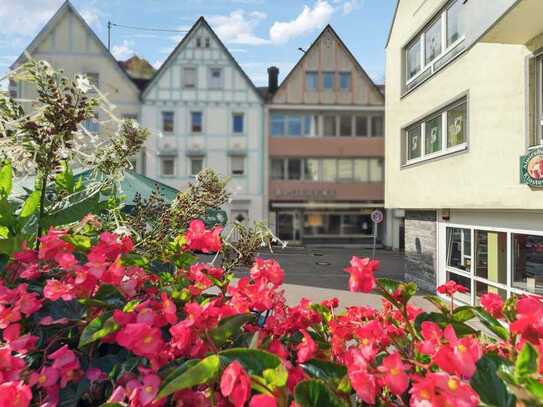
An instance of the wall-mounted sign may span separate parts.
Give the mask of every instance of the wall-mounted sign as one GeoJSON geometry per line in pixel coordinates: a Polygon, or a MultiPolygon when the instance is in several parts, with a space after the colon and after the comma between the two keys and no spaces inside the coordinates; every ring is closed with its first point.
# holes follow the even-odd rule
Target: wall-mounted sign
{"type": "Polygon", "coordinates": [[[278,199],[293,199],[316,200],[323,200],[334,199],[336,196],[336,190],[311,190],[295,189],[293,190],[277,190],[273,191],[273,198],[278,199]]]}
{"type": "Polygon", "coordinates": [[[537,148],[532,150],[526,155],[521,157],[520,162],[520,173],[521,183],[536,187],[543,187],[543,147],[541,148],[537,148]]]}

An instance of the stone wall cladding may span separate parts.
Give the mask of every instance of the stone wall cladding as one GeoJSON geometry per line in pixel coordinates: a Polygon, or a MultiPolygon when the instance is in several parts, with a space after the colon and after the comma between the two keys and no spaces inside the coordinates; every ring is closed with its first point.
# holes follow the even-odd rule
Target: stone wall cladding
{"type": "Polygon", "coordinates": [[[405,280],[415,282],[420,288],[431,292],[435,291],[437,278],[436,279],[437,237],[436,211],[406,211],[405,220],[405,254],[406,258],[405,267],[405,280]]]}

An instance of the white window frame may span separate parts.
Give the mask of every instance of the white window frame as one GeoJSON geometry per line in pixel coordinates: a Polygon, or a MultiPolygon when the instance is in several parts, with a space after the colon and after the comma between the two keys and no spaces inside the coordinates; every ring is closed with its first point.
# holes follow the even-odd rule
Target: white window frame
{"type": "Polygon", "coordinates": [[[231,116],[232,121],[231,126],[231,128],[232,134],[237,135],[242,135],[246,133],[246,129],[245,131],[246,125],[245,114],[242,112],[233,112],[231,116]],[[240,116],[242,121],[242,131],[240,132],[236,131],[235,128],[235,117],[238,117],[236,116],[240,116]]]}
{"type": "Polygon", "coordinates": [[[402,50],[404,63],[405,87],[407,92],[415,88],[408,87],[416,81],[430,69],[430,77],[437,71],[436,65],[447,55],[460,44],[465,41],[465,34],[461,35],[457,40],[450,44],[447,44],[447,11],[457,1],[463,1],[461,0],[453,0],[446,5],[437,13],[435,17],[431,19],[419,33],[412,38],[402,50]],[[441,53],[432,60],[426,63],[425,59],[425,50],[426,46],[425,41],[425,34],[428,30],[439,18],[441,21],[441,53]],[[407,51],[409,47],[420,40],[420,68],[419,72],[409,79],[407,59],[407,51]]]}
{"type": "Polygon", "coordinates": [[[444,108],[428,115],[420,120],[405,127],[402,131],[402,143],[405,148],[403,148],[402,167],[430,160],[439,157],[455,153],[461,151],[467,150],[468,146],[469,128],[469,103],[468,98],[464,97],[459,100],[450,104],[444,108]],[[447,116],[448,112],[462,104],[466,105],[464,142],[451,147],[447,147],[448,135],[448,129],[447,116]],[[426,122],[434,118],[441,115],[441,150],[431,153],[426,154],[426,122]],[[409,159],[408,154],[408,130],[416,126],[421,125],[421,155],[417,158],[409,159]]]}
{"type": "Polygon", "coordinates": [[[177,168],[176,158],[174,157],[161,157],[160,160],[159,164],[160,170],[160,176],[163,178],[171,178],[176,177],[177,172],[177,168]],[[167,161],[165,160],[169,160],[173,161],[173,174],[165,174],[163,171],[164,167],[163,166],[163,161],[167,161]]]}
{"type": "Polygon", "coordinates": [[[224,88],[224,71],[223,67],[209,67],[208,74],[208,88],[213,90],[222,89],[224,88]],[[220,73],[220,78],[218,79],[213,78],[213,71],[219,71],[220,73]]]}
{"type": "MultiPolygon", "coordinates": [[[[543,231],[539,231],[513,228],[492,227],[480,225],[462,224],[438,222],[438,263],[439,261],[437,281],[438,286],[447,283],[447,273],[452,273],[470,279],[470,296],[469,301],[463,301],[461,297],[457,298],[463,302],[472,305],[476,305],[476,282],[480,282],[492,287],[506,291],[509,299],[513,294],[520,295],[526,294],[533,295],[535,294],[519,289],[513,286],[513,257],[512,234],[520,234],[538,236],[543,236],[543,231]],[[476,252],[475,231],[505,233],[506,235],[506,264],[507,280],[506,284],[499,283],[491,281],[476,275],[476,252]],[[453,228],[466,229],[470,230],[471,236],[471,261],[470,270],[466,271],[453,267],[447,265],[447,228],[453,228]]],[[[446,295],[438,293],[438,296],[448,299],[446,295]]]]}
{"type": "Polygon", "coordinates": [[[231,176],[236,177],[242,177],[246,175],[246,157],[244,156],[234,155],[230,157],[230,172],[231,176]],[[243,172],[241,174],[237,173],[234,173],[234,160],[236,159],[241,160],[243,172]]]}
{"type": "Polygon", "coordinates": [[[190,133],[193,134],[202,134],[204,131],[204,112],[200,110],[194,110],[189,112],[189,119],[190,133]],[[201,119],[200,130],[194,130],[193,123],[193,115],[199,113],[201,117],[201,119]]]}
{"type": "Polygon", "coordinates": [[[206,168],[205,167],[205,157],[203,156],[192,156],[194,157],[190,157],[189,164],[189,168],[188,170],[189,176],[193,178],[197,176],[198,174],[199,173],[194,173],[193,168],[193,161],[196,160],[200,160],[202,163],[202,169],[206,168]]]}
{"type": "Polygon", "coordinates": [[[171,110],[165,110],[161,111],[161,132],[169,135],[174,133],[175,131],[175,112],[171,110]],[[164,129],[165,119],[165,113],[171,113],[172,121],[172,129],[170,130],[166,130],[164,129]]]}
{"type": "Polygon", "coordinates": [[[198,80],[198,70],[196,67],[192,66],[186,66],[182,68],[183,75],[182,82],[184,90],[185,89],[195,89],[197,88],[198,80]],[[192,84],[187,81],[188,76],[187,75],[187,71],[192,71],[194,74],[192,84]]]}

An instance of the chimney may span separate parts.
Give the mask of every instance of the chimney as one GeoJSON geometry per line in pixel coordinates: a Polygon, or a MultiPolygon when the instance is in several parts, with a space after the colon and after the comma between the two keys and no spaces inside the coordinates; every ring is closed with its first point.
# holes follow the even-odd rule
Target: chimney
{"type": "Polygon", "coordinates": [[[276,92],[278,88],[278,82],[279,68],[278,68],[274,66],[268,68],[268,90],[270,94],[272,94],[276,92]]]}

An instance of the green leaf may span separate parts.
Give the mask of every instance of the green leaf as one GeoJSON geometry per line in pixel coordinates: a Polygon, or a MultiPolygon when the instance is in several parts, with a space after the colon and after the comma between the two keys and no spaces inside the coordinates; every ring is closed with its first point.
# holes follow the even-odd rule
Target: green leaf
{"type": "Polygon", "coordinates": [[[515,362],[514,375],[515,380],[517,383],[521,383],[529,376],[538,372],[538,352],[530,343],[526,342],[522,349],[519,353],[515,362]]]}
{"type": "Polygon", "coordinates": [[[473,335],[478,334],[476,330],[462,322],[456,321],[449,318],[449,316],[440,313],[430,312],[432,313],[423,312],[416,317],[415,324],[415,328],[420,334],[421,330],[421,326],[422,322],[426,321],[430,321],[435,323],[439,325],[442,329],[450,325],[452,326],[456,334],[460,337],[468,335],[473,335]]]}
{"type": "Polygon", "coordinates": [[[1,226],[0,224],[0,239],[7,239],[9,236],[9,228],[6,226],[1,226]]]}
{"type": "Polygon", "coordinates": [[[507,363],[497,355],[489,353],[483,356],[477,363],[477,369],[471,380],[470,384],[479,395],[482,401],[487,405],[498,407],[514,407],[516,404],[516,398],[510,393],[509,393],[505,384],[497,374],[499,367],[507,363]]]}
{"type": "Polygon", "coordinates": [[[220,360],[218,355],[211,355],[201,360],[197,363],[182,372],[178,375],[173,376],[169,381],[163,383],[157,397],[157,400],[162,399],[180,390],[186,389],[209,382],[217,377],[220,369],[220,360]]]}
{"type": "Polygon", "coordinates": [[[298,404],[302,407],[345,407],[348,405],[329,389],[324,382],[317,380],[308,380],[300,382],[295,388],[294,393],[294,398],[297,404],[298,404]]]}
{"type": "Polygon", "coordinates": [[[262,376],[266,381],[268,385],[272,389],[278,387],[282,387],[286,385],[288,378],[288,371],[281,365],[274,369],[268,369],[264,370],[262,376]]]}
{"type": "Polygon", "coordinates": [[[306,373],[315,378],[325,380],[340,380],[346,376],[347,372],[347,368],[343,365],[323,360],[316,359],[312,359],[300,365],[306,373]]]}
{"type": "Polygon", "coordinates": [[[16,225],[15,211],[8,201],[7,198],[3,197],[4,198],[0,198],[0,225],[8,226],[12,226],[16,225]]]}
{"type": "Polygon", "coordinates": [[[77,250],[86,251],[90,249],[92,245],[92,241],[91,241],[90,237],[85,236],[83,235],[79,235],[71,234],[63,237],[63,240],[73,245],[77,250]]]}
{"type": "Polygon", "coordinates": [[[94,193],[94,194],[83,199],[75,203],[71,203],[65,207],[46,216],[44,218],[42,223],[44,227],[58,226],[65,225],[81,220],[86,215],[90,213],[94,213],[98,206],[99,200],[99,193],[94,193]]]}
{"type": "Polygon", "coordinates": [[[0,169],[0,195],[1,195],[7,198],[11,193],[12,189],[13,177],[11,164],[9,162],[5,162],[0,169]]]}
{"type": "Polygon", "coordinates": [[[483,325],[500,338],[504,340],[509,340],[509,333],[507,329],[496,319],[492,316],[485,310],[481,307],[476,307],[472,309],[474,313],[479,319],[483,325]]]}
{"type": "Polygon", "coordinates": [[[101,315],[97,317],[88,324],[83,331],[80,337],[79,348],[81,348],[93,342],[105,337],[119,329],[119,325],[116,323],[112,317],[113,312],[106,312],[101,315]]]}
{"type": "Polygon", "coordinates": [[[217,347],[222,347],[229,339],[233,337],[237,337],[241,333],[241,329],[243,325],[251,321],[255,320],[255,315],[251,313],[246,313],[244,314],[240,314],[229,317],[222,320],[217,327],[210,331],[210,335],[217,347]]]}
{"type": "Polygon", "coordinates": [[[539,400],[543,400],[543,383],[534,378],[527,378],[525,381],[525,386],[528,391],[537,399],[539,400]]]}
{"type": "Polygon", "coordinates": [[[58,192],[65,191],[69,193],[73,193],[75,189],[75,182],[74,178],[73,173],[69,165],[65,161],[62,164],[63,171],[57,174],[55,178],[55,184],[58,192]]]}
{"type": "Polygon", "coordinates": [[[19,213],[19,218],[26,219],[37,211],[40,205],[41,191],[37,190],[32,192],[25,201],[19,213]]]}
{"type": "Polygon", "coordinates": [[[400,286],[400,282],[387,278],[379,278],[378,280],[380,284],[387,293],[391,295],[395,293],[396,291],[400,286]]]}
{"type": "Polygon", "coordinates": [[[84,378],[84,379],[69,384],[65,387],[60,390],[59,396],[60,400],[58,406],[61,407],[77,407],[80,405],[80,401],[83,395],[88,391],[90,387],[90,383],[88,379],[84,378]]]}
{"type": "Polygon", "coordinates": [[[84,318],[85,312],[85,307],[76,300],[66,301],[62,300],[58,300],[47,304],[32,316],[39,320],[46,316],[50,316],[54,320],[62,319],[65,318],[70,321],[79,321],[84,318]]]}
{"type": "Polygon", "coordinates": [[[475,317],[475,313],[473,312],[473,308],[470,306],[461,306],[454,309],[452,316],[455,321],[461,322],[465,322],[474,318],[475,317]]]}
{"type": "Polygon", "coordinates": [[[219,352],[221,359],[225,365],[229,364],[235,360],[239,361],[250,375],[262,376],[265,369],[275,369],[282,365],[281,359],[272,353],[265,351],[256,349],[236,348],[229,349],[219,352]]]}
{"type": "Polygon", "coordinates": [[[430,302],[439,309],[442,313],[446,314],[450,314],[450,310],[446,303],[440,298],[438,296],[432,295],[428,295],[423,297],[430,302]]]}
{"type": "Polygon", "coordinates": [[[120,292],[115,286],[107,284],[102,284],[92,299],[97,300],[111,307],[116,308],[123,308],[125,305],[125,300],[123,296],[120,292]]]}

